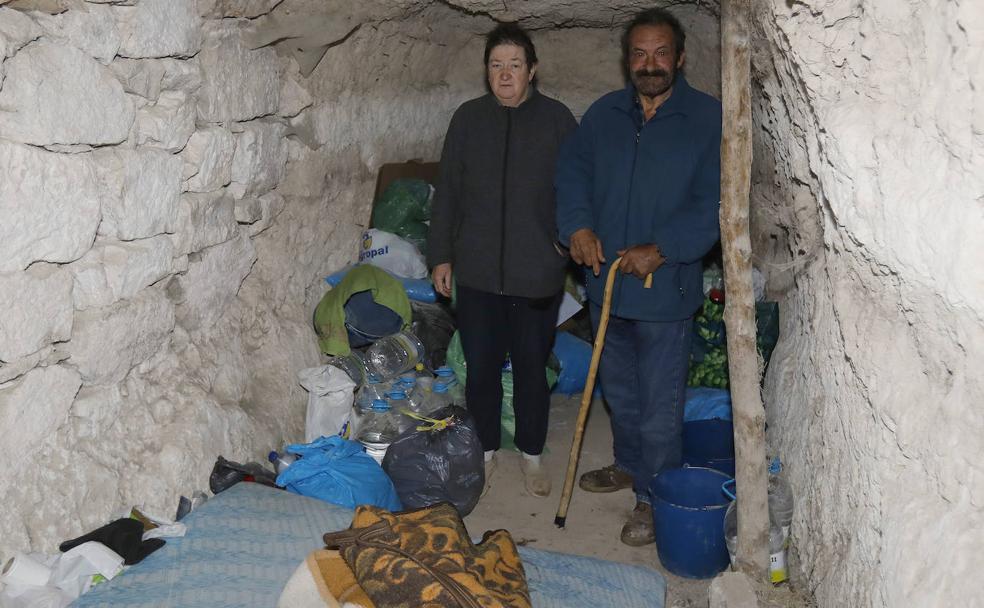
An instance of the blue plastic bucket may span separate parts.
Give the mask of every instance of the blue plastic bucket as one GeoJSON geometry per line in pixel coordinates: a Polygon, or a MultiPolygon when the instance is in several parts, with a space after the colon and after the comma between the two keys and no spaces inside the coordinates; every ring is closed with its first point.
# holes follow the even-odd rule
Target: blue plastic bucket
{"type": "Polygon", "coordinates": [[[683,464],[692,467],[704,467],[719,470],[733,477],[735,472],[735,466],[733,424],[730,420],[714,419],[692,421],[683,423],[683,464]]]}
{"type": "Polygon", "coordinates": [[[713,469],[698,467],[686,467],[679,469],[670,469],[653,477],[650,485],[657,550],[661,564],[671,573],[688,578],[709,578],[724,570],[730,563],[723,531],[724,517],[730,500],[722,491],[722,484],[731,478],[726,474],[713,469]]]}

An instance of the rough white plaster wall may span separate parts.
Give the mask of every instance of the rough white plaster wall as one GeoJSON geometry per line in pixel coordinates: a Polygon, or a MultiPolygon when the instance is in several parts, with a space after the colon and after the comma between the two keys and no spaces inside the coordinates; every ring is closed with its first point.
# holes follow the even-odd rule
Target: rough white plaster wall
{"type": "Polygon", "coordinates": [[[755,68],[756,169],[753,190],[757,254],[775,295],[781,299],[782,337],[769,370],[766,391],[771,446],[787,464],[798,499],[792,535],[806,582],[821,606],[982,606],[977,563],[984,534],[984,420],[981,364],[984,359],[984,246],[984,70],[984,14],[974,2],[951,0],[920,2],[861,2],[844,0],[804,3],[769,0],[759,5],[755,68]]]}
{"type": "MultiPolygon", "coordinates": [[[[271,49],[252,51],[237,43],[248,20],[223,17],[257,16],[277,3],[141,0],[127,3],[75,4],[59,15],[0,9],[0,309],[0,447],[25,465],[0,477],[6,513],[0,520],[0,559],[19,549],[54,550],[58,542],[106,522],[117,509],[138,503],[166,516],[173,514],[179,494],[207,488],[207,475],[218,453],[237,460],[254,459],[269,447],[299,437],[304,401],[278,393],[251,413],[245,405],[251,366],[289,359],[278,371],[289,385],[298,369],[318,362],[313,336],[286,323],[294,353],[269,352],[265,361],[251,361],[244,339],[266,307],[262,293],[247,305],[238,294],[256,259],[253,237],[269,226],[286,201],[276,192],[287,163],[284,119],[277,117],[286,62],[271,49]],[[253,199],[255,211],[242,225],[237,222],[235,189],[253,199]],[[253,70],[256,78],[230,78],[253,70]]],[[[287,110],[295,116],[305,107],[300,84],[294,81],[287,110]]],[[[267,315],[275,337],[283,320],[267,315]]]]}
{"type": "MultiPolygon", "coordinates": [[[[164,515],[172,514],[180,494],[204,488],[217,454],[236,460],[261,459],[270,448],[301,437],[306,396],[295,373],[320,361],[309,317],[325,288],[322,277],[354,259],[358,239],[368,220],[375,175],[381,163],[437,158],[449,118],[459,103],[485,92],[481,37],[502,14],[471,11],[439,0],[372,0],[358,5],[305,0],[130,0],[74,6],[55,16],[0,7],[0,175],[0,332],[0,448],[22,463],[0,479],[6,513],[0,520],[0,559],[23,547],[51,551],[60,541],[102,524],[116,509],[137,503],[164,515]],[[291,55],[291,40],[251,50],[249,33],[272,11],[278,18],[300,14],[320,32],[339,22],[350,36],[330,48],[314,72],[305,78],[291,55]]],[[[599,95],[622,86],[614,21],[638,3],[620,3],[616,9],[580,2],[572,19],[556,23],[564,4],[537,1],[516,15],[533,28],[541,58],[541,87],[580,114],[599,95]]],[[[683,14],[690,32],[690,79],[712,93],[717,93],[717,27],[713,14],[683,14]]]]}

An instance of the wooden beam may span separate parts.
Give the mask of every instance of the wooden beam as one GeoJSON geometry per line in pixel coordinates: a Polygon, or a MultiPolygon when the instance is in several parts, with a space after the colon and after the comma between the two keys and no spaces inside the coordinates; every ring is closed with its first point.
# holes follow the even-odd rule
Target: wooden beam
{"type": "Polygon", "coordinates": [[[732,398],[738,496],[738,524],[737,565],[740,570],[761,581],[768,580],[768,536],[767,473],[765,457],[765,416],[761,396],[751,264],[751,241],[749,231],[749,201],[752,152],[751,127],[749,22],[751,0],[721,0],[723,133],[722,138],[722,185],[720,217],[726,298],[724,319],[726,324],[731,394],[732,398]]]}

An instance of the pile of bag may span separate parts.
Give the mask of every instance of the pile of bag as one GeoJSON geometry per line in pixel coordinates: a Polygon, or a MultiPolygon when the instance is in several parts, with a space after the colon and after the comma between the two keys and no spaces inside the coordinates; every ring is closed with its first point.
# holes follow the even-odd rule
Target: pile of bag
{"type": "Polygon", "coordinates": [[[384,377],[365,360],[353,355],[345,360],[358,366],[359,383],[339,365],[331,364],[300,371],[301,384],[309,391],[305,444],[286,445],[285,456],[271,452],[271,460],[280,466],[275,484],[296,493],[351,507],[368,503],[392,510],[424,507],[443,502],[451,503],[465,516],[477,505],[484,483],[484,451],[471,416],[448,393],[448,386],[457,382],[450,368],[439,368],[435,377],[420,361],[424,355],[418,341],[414,355],[384,377]]]}
{"type": "Polygon", "coordinates": [[[431,205],[434,188],[424,180],[416,179],[397,179],[392,182],[374,204],[371,224],[374,228],[391,233],[408,241],[414,245],[422,252],[426,253],[426,245],[431,205]]]}

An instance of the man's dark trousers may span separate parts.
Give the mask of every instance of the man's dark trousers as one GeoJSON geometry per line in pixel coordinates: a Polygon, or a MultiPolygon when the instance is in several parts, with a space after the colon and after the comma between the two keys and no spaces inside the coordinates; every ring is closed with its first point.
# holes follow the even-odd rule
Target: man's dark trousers
{"type": "Polygon", "coordinates": [[[502,367],[508,353],[511,358],[514,388],[513,405],[515,416],[515,446],[526,454],[536,455],[542,452],[546,437],[550,397],[545,368],[554,340],[560,294],[545,298],[530,298],[495,294],[458,285],[456,317],[467,367],[466,396],[468,410],[475,419],[479,437],[485,451],[499,449],[501,439],[502,367]]]}
{"type": "MultiPolygon", "coordinates": [[[[653,476],[667,469],[679,467],[682,460],[682,430],[686,383],[692,335],[692,318],[679,321],[653,322],[623,319],[612,315],[609,319],[599,370],[603,394],[611,410],[611,423],[616,466],[633,476],[633,488],[640,502],[650,503],[648,487],[653,476]]],[[[593,303],[590,308],[593,328],[596,335],[600,316],[600,307],[593,303]]]]}

